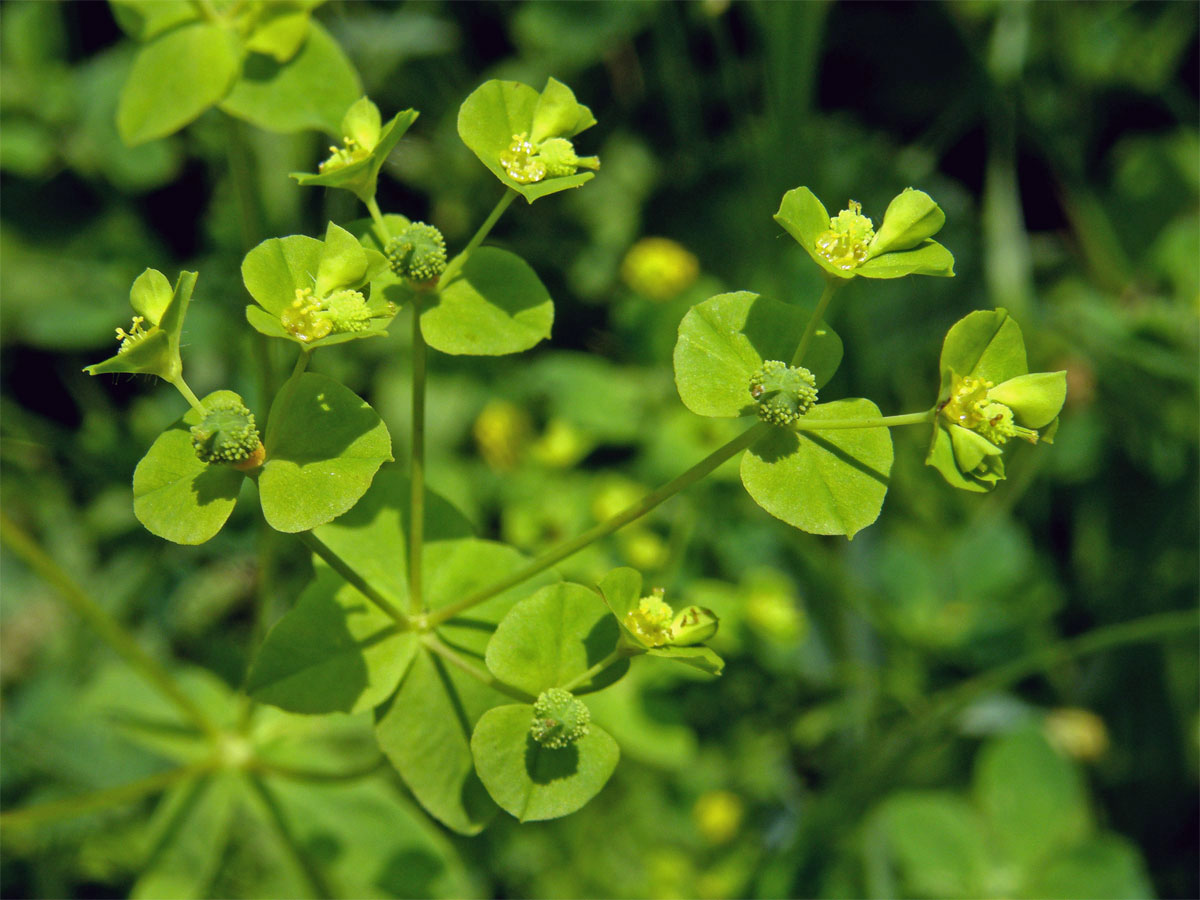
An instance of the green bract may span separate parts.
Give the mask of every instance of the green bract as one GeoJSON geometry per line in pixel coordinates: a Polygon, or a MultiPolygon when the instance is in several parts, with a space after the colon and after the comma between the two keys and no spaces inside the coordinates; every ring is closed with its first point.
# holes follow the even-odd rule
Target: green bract
{"type": "Polygon", "coordinates": [[[774,219],[801,245],[828,276],[846,279],[858,276],[888,280],[913,274],[953,277],[954,258],[947,249],[930,238],[943,226],[944,214],[928,195],[910,188],[893,199],[878,230],[874,230],[872,221],[861,214],[861,205],[853,201],[838,216],[831,218],[823,205],[807,187],[798,187],[785,194],[774,219]]]}
{"type": "Polygon", "coordinates": [[[578,103],[569,87],[551,77],[540,95],[534,88],[519,82],[492,80],[477,88],[462,104],[458,118],[458,132],[463,141],[488,168],[507,186],[520,194],[530,203],[541,197],[567,189],[581,186],[593,177],[593,172],[576,172],[579,167],[594,169],[600,167],[597,157],[578,158],[570,139],[597,122],[588,107],[578,103]]]}
{"type": "Polygon", "coordinates": [[[945,338],[940,362],[941,382],[934,433],[926,464],[935,467],[952,486],[979,492],[987,491],[1005,477],[1003,453],[1013,437],[1033,443],[1052,442],[1058,416],[1066,397],[1066,372],[1029,373],[1021,330],[1004,309],[973,312],[952,327],[945,338]]]}
{"type": "Polygon", "coordinates": [[[678,615],[665,601],[661,590],[652,591],[649,596],[642,596],[642,575],[634,569],[623,567],[613,570],[601,580],[598,587],[605,603],[616,618],[624,637],[624,643],[632,653],[643,653],[657,657],[672,659],[714,675],[720,675],[724,665],[723,660],[707,646],[697,646],[716,633],[716,618],[711,611],[689,606],[678,615]]]}
{"type": "Polygon", "coordinates": [[[181,272],[173,289],[163,274],[155,269],[146,269],[135,281],[130,292],[130,302],[136,314],[129,331],[118,327],[116,334],[121,343],[117,354],[102,362],[86,367],[84,371],[92,375],[111,373],[152,374],[172,383],[181,376],[180,336],[187,309],[198,275],[192,272],[181,272]]]}
{"type": "Polygon", "coordinates": [[[117,113],[117,127],[125,143],[135,145],[172,134],[218,103],[224,111],[274,131],[296,131],[311,127],[334,132],[340,114],[360,90],[358,76],[340,48],[317,23],[311,21],[311,11],[321,0],[274,0],[222,5],[207,16],[202,5],[158,0],[112,0],[117,22],[142,45],[121,95],[117,113]]]}
{"type": "Polygon", "coordinates": [[[420,114],[411,108],[397,114],[383,127],[378,107],[365,95],[351,105],[342,119],[340,130],[342,146],[330,146],[331,156],[320,165],[318,174],[292,173],[291,177],[304,186],[338,187],[351,191],[364,203],[374,199],[379,172],[397,143],[420,114]]]}
{"type": "Polygon", "coordinates": [[[246,318],[255,329],[268,336],[284,338],[309,348],[332,345],[362,337],[381,336],[396,311],[396,305],[384,298],[364,295],[364,288],[388,266],[382,254],[363,247],[351,233],[331,222],[323,241],[300,235],[266,240],[248,253],[242,264],[243,283],[259,305],[246,307],[246,318]]]}

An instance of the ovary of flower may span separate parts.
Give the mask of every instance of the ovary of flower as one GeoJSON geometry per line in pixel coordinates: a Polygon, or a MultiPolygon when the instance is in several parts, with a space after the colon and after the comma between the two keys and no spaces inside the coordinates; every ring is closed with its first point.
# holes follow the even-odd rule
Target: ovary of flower
{"type": "Polygon", "coordinates": [[[325,337],[333,331],[333,325],[328,319],[318,318],[317,314],[321,309],[321,303],[313,295],[312,288],[300,288],[295,291],[295,298],[290,306],[285,308],[280,315],[281,323],[286,330],[301,341],[308,342],[325,337]]]}
{"type": "Polygon", "coordinates": [[[345,289],[339,290],[321,299],[315,298],[311,288],[296,289],[295,298],[290,306],[284,309],[280,316],[281,323],[286,330],[298,339],[306,343],[335,333],[358,332],[368,329],[373,315],[360,291],[345,289]]]}
{"type": "Polygon", "coordinates": [[[851,200],[848,207],[830,220],[830,228],[819,236],[816,241],[817,250],[835,267],[844,270],[850,270],[855,268],[866,260],[869,254],[869,245],[874,236],[873,220],[861,214],[861,203],[851,200]]]}
{"type": "Polygon", "coordinates": [[[120,341],[119,352],[124,352],[141,341],[148,333],[143,327],[144,317],[134,315],[129,332],[119,326],[116,330],[116,339],[120,341]]]}

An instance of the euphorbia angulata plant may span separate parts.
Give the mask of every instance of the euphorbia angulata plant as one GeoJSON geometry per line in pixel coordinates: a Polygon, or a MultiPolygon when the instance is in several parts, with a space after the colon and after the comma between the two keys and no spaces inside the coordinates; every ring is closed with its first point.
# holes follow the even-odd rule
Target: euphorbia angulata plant
{"type": "MultiPolygon", "coordinates": [[[[322,234],[273,237],[250,249],[242,263],[248,326],[294,351],[294,369],[275,396],[256,410],[218,384],[201,398],[186,383],[180,337],[198,275],[184,271],[173,286],[163,274],[148,268],[132,288],[133,325],[117,331],[117,354],[87,371],[149,373],[177,387],[186,402],[182,416],[153,443],[133,475],[134,510],[146,529],[171,542],[197,545],[215,536],[231,513],[244,478],[254,479],[266,524],[301,541],[313,555],[313,580],[256,648],[245,686],[250,702],[310,715],[372,711],[379,748],[427,812],[456,832],[478,833],[500,809],[524,822],[568,815],[603,790],[619,760],[619,746],[588,702],[648,657],[671,660],[717,678],[725,664],[708,644],[721,625],[712,611],[650,585],[632,568],[615,569],[594,585],[562,581],[554,565],[639,518],[740,453],[742,483],[756,503],[783,523],[812,534],[852,536],[878,518],[892,476],[892,428],[924,424],[934,434],[927,460],[955,488],[986,492],[1004,478],[1004,459],[1015,444],[1049,442],[1066,395],[1064,372],[1029,374],[1021,332],[1004,310],[972,312],[949,330],[925,409],[884,415],[870,399],[825,394],[846,350],[827,320],[835,295],[853,282],[864,296],[872,280],[953,276],[953,256],[936,238],[946,216],[928,194],[908,187],[897,195],[876,224],[855,201],[833,216],[806,186],[785,193],[775,220],[807,251],[825,286],[810,305],[784,302],[747,290],[719,294],[694,305],[680,321],[673,360],[679,397],[698,416],[746,419],[746,430],[671,480],[592,528],[531,559],[513,547],[475,535],[463,514],[425,486],[425,425],[425,374],[441,354],[491,356],[520,353],[550,338],[555,303],[535,271],[516,254],[485,243],[495,223],[517,198],[532,204],[604,176],[585,132],[596,120],[565,84],[551,77],[541,90],[513,81],[486,81],[463,102],[458,117],[459,136],[499,183],[500,200],[464,247],[450,247],[436,228],[376,202],[383,162],[419,117],[413,109],[384,118],[369,97],[354,99],[329,128],[337,140],[312,173],[295,175],[298,186],[348,190],[366,209],[363,219],[328,223],[322,234]],[[306,371],[314,353],[354,353],[360,340],[387,341],[389,327],[406,318],[411,331],[412,420],[406,467],[395,466],[393,437],[368,402],[331,377],[306,371]]],[[[232,29],[243,43],[287,58],[293,47],[262,22],[232,20],[187,24],[191,40],[215,40],[216,30],[232,29]]],[[[198,733],[196,741],[240,740],[245,752],[219,758],[248,772],[264,749],[245,723],[198,733]]],[[[146,140],[177,124],[144,111],[131,90],[121,112],[124,131],[146,140]]],[[[236,58],[210,102],[252,118],[236,58]]],[[[299,5],[288,24],[298,30],[315,28],[299,5]]],[[[168,39],[150,32],[144,55],[168,39]]]]}

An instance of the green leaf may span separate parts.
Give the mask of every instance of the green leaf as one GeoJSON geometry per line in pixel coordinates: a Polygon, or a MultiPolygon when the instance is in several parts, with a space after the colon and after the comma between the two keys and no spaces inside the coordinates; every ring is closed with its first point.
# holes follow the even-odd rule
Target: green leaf
{"type": "MultiPolygon", "coordinates": [[[[506,698],[421,648],[391,703],[379,711],[377,734],[380,746],[422,805],[434,816],[454,830],[471,835],[482,829],[495,810],[475,775],[470,750],[470,733],[480,715],[506,698]]],[[[428,544],[425,555],[425,596],[432,611],[441,608],[524,567],[528,560],[513,548],[492,542],[469,539],[428,544]]],[[[438,627],[438,637],[481,669],[486,646],[494,626],[517,599],[558,578],[553,572],[545,572],[438,627]]]]}
{"type": "Polygon", "coordinates": [[[276,319],[294,301],[297,290],[315,288],[316,274],[320,265],[324,246],[322,241],[303,235],[294,235],[282,238],[274,238],[263,241],[247,253],[241,267],[243,282],[255,301],[276,319]]]}
{"type": "Polygon", "coordinates": [[[610,735],[593,723],[586,734],[563,749],[549,749],[538,744],[529,733],[533,707],[523,704],[503,706],[490,710],[480,718],[470,742],[480,779],[498,805],[523,822],[558,818],[579,810],[602,789],[611,776],[619,759],[619,748],[610,735]]]}
{"type": "Polygon", "coordinates": [[[1011,861],[1027,871],[1033,872],[1085,836],[1091,827],[1084,788],[1078,771],[1050,745],[1038,730],[1021,730],[988,744],[977,759],[974,784],[977,801],[987,818],[998,843],[1011,861]]]}
{"type": "Polygon", "coordinates": [[[270,55],[277,63],[285,63],[297,53],[308,35],[311,11],[308,3],[290,3],[285,0],[274,0],[274,2],[262,5],[257,12],[253,29],[245,40],[245,47],[249,52],[270,55]]]}
{"type": "Polygon", "coordinates": [[[535,110],[539,115],[539,130],[563,126],[571,118],[573,131],[560,135],[568,138],[594,123],[589,110],[579,104],[573,117],[559,89],[565,87],[551,78],[544,93],[540,94],[530,86],[518,82],[491,80],[480,86],[463,102],[458,115],[458,132],[462,140],[501,182],[531,203],[540,198],[563,190],[580,187],[595,176],[593,172],[579,172],[571,176],[549,177],[531,184],[521,184],[508,177],[500,163],[501,154],[507,151],[515,135],[533,133],[535,110]],[[544,103],[541,97],[550,95],[544,103]]]}
{"type": "MultiPolygon", "coordinates": [[[[877,519],[886,494],[893,455],[890,433],[886,427],[796,432],[777,427],[746,451],[741,462],[741,479],[754,501],[774,516],[808,533],[851,536],[877,519]]],[[[881,415],[873,402],[863,399],[850,399],[815,405],[802,420],[875,418],[881,415]]]]}
{"type": "Polygon", "coordinates": [[[253,54],[247,58],[241,76],[220,105],[222,110],[267,130],[288,133],[314,128],[338,136],[343,113],[363,93],[358,75],[340,47],[318,22],[312,21],[305,41],[299,52],[284,64],[265,54],[253,54]]]}
{"type": "Polygon", "coordinates": [[[331,221],[328,224],[315,279],[314,292],[318,297],[322,297],[339,288],[360,284],[365,280],[368,264],[367,253],[355,236],[331,221]]]}
{"type": "Polygon", "coordinates": [[[871,255],[880,255],[900,250],[912,250],[938,232],[945,223],[945,214],[929,195],[921,191],[908,188],[895,197],[887,208],[882,222],[870,244],[871,255]]]}
{"type": "Polygon", "coordinates": [[[947,397],[952,373],[962,376],[975,376],[998,384],[1027,373],[1028,367],[1021,329],[1002,307],[992,311],[976,311],[966,316],[951,327],[946,336],[940,358],[940,370],[942,379],[940,399],[947,397]]]}
{"type": "Polygon", "coordinates": [[[220,26],[204,23],[184,24],[156,38],[140,49],[120,98],[117,116],[117,125],[122,139],[130,146],[172,134],[192,121],[227,94],[237,76],[240,62],[233,37],[220,26]]]}
{"type": "Polygon", "coordinates": [[[852,270],[854,274],[864,277],[876,279],[892,279],[914,274],[942,277],[953,277],[954,257],[944,246],[934,240],[927,240],[915,248],[908,250],[890,252],[871,258],[852,270]]]}
{"type": "Polygon", "coordinates": [[[628,613],[636,608],[642,596],[642,576],[637,570],[627,567],[622,567],[611,570],[601,581],[598,586],[604,601],[621,623],[628,613]]]}
{"type": "Polygon", "coordinates": [[[173,293],[171,285],[165,275],[155,269],[147,268],[133,283],[130,293],[130,302],[135,312],[154,324],[159,324],[172,299],[173,293]]]}
{"type": "Polygon", "coordinates": [[[696,646],[665,646],[648,649],[647,654],[655,657],[673,660],[697,669],[710,675],[719,676],[723,673],[724,660],[707,646],[700,645],[696,646]]]}
{"type": "Polygon", "coordinates": [[[118,25],[128,36],[139,42],[143,43],[180,24],[201,18],[200,13],[195,4],[186,0],[110,0],[109,4],[118,25]]]}
{"type": "Polygon", "coordinates": [[[495,807],[476,774],[470,750],[470,734],[474,721],[489,707],[500,701],[500,695],[448,665],[423,648],[417,652],[397,694],[378,713],[376,734],[380,747],[417,799],[428,812],[452,830],[468,835],[480,832],[495,814],[495,807]]]}
{"type": "Polygon", "coordinates": [[[1059,415],[1066,398],[1066,371],[1053,372],[1032,373],[1011,378],[988,391],[988,398],[1011,408],[1019,425],[1032,428],[1045,428],[1059,415]]]}
{"type": "Polygon", "coordinates": [[[890,850],[899,864],[905,883],[913,894],[938,898],[980,897],[988,894],[985,887],[989,864],[988,851],[978,815],[967,803],[954,795],[931,792],[909,792],[892,795],[880,808],[878,816],[890,850]]]}
{"type": "MultiPolygon", "coordinates": [[[[748,292],[737,292],[717,295],[693,307],[681,321],[674,353],[675,380],[681,399],[690,410],[703,416],[736,417],[755,413],[755,405],[749,393],[749,381],[766,360],[780,360],[789,364],[813,310],[782,303],[748,292]]],[[[822,321],[802,363],[813,373],[819,388],[833,376],[842,358],[842,340],[822,321]]]]}
{"type": "MultiPolygon", "coordinates": [[[[517,603],[501,621],[487,646],[486,663],[489,670],[502,681],[535,696],[549,688],[564,686],[610,654],[615,648],[621,631],[601,599],[594,591],[577,584],[561,583],[544,587],[534,595],[517,603]]],[[[617,680],[628,668],[628,660],[605,669],[597,678],[570,690],[576,694],[599,689],[617,680]]]]}
{"type": "MultiPolygon", "coordinates": [[[[135,470],[133,478],[134,512],[139,521],[153,534],[176,543],[192,545],[206,542],[219,531],[233,510],[244,477],[243,473],[227,465],[208,465],[198,459],[191,442],[190,427],[200,423],[203,415],[194,409],[189,411],[156,439],[135,470]]],[[[234,392],[218,390],[204,398],[203,403],[215,399],[241,399],[234,392]]]]}
{"type": "Polygon", "coordinates": [[[254,699],[297,713],[357,712],[378,706],[394,692],[416,651],[417,634],[400,631],[396,622],[330,570],[321,567],[294,607],[275,624],[258,650],[245,687],[254,699]]]}
{"type": "Polygon", "coordinates": [[[208,896],[209,886],[223,859],[236,797],[240,790],[237,773],[222,771],[190,780],[170,790],[156,808],[149,825],[149,845],[146,863],[130,894],[136,900],[167,900],[171,898],[202,898],[208,896]]]}
{"type": "Polygon", "coordinates": [[[816,242],[822,233],[830,229],[830,217],[825,207],[809,188],[802,186],[787,192],[782,199],[780,207],[773,218],[790,234],[819,266],[827,273],[844,279],[852,276],[848,273],[837,268],[816,249],[816,242]]]}
{"type": "MultiPolygon", "coordinates": [[[[314,534],[377,590],[402,609],[408,604],[408,535],[411,511],[410,482],[406,474],[394,466],[384,466],[377,474],[370,488],[354,508],[334,521],[316,528],[314,534]]],[[[441,564],[440,545],[472,536],[473,530],[470,524],[454,506],[433,491],[426,490],[424,523],[425,567],[427,572],[441,564]]]]}
{"type": "Polygon", "coordinates": [[[1093,838],[1058,855],[1029,875],[1021,896],[1051,900],[1072,900],[1083,897],[1099,900],[1139,900],[1155,895],[1141,855],[1136,847],[1116,835],[1104,834],[1093,838]]]}
{"type": "Polygon", "coordinates": [[[367,403],[330,377],[307,372],[287,380],[272,404],[265,438],[266,458],[258,482],[263,514],[270,526],[282,532],[302,532],[326,523],[349,510],[367,490],[380,464],[392,459],[390,437],[381,419],[367,403]]]}
{"type": "Polygon", "coordinates": [[[938,471],[951,486],[965,490],[983,493],[990,491],[998,480],[1003,477],[1003,460],[996,460],[999,466],[993,466],[984,480],[980,475],[963,473],[958,463],[950,430],[939,423],[935,428],[932,442],[925,463],[938,471]]]}
{"type": "Polygon", "coordinates": [[[553,301],[532,268],[516,255],[496,248],[482,247],[473,252],[456,276],[438,291],[436,301],[422,310],[421,331],[431,347],[448,354],[493,356],[522,352],[549,337],[554,317],[553,301]]]}

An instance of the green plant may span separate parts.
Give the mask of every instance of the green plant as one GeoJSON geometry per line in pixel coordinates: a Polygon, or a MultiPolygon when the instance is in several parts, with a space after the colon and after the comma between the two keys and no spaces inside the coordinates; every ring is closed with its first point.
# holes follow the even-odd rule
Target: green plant
{"type": "Polygon", "coordinates": [[[596,121],[566,86],[552,78],[541,93],[517,82],[488,81],[464,102],[458,118],[460,136],[506,188],[499,203],[465,248],[448,260],[437,229],[380,210],[374,195],[382,162],[418,114],[406,110],[383,127],[378,109],[365,97],[352,104],[340,123],[343,141],[315,175],[296,175],[299,184],[347,189],[364,203],[372,218],[328,227],[323,241],[301,235],[265,240],[246,255],[241,274],[252,298],[246,318],[260,334],[298,344],[296,367],[271,404],[260,452],[253,415],[227,390],[198,399],[184,382],[178,339],[196,275],[184,272],[172,293],[163,275],[148,269],[130,292],[136,322],[115,356],[87,371],[151,373],[176,386],[193,408],[155,443],[134,474],[135,512],[150,532],[180,543],[201,543],[216,534],[232,510],[244,477],[256,481],[264,518],[273,529],[298,535],[316,556],[317,579],[265,638],[247,677],[249,697],[296,713],[376,711],[379,745],[427,811],[464,834],[484,828],[497,805],[523,820],[559,817],[581,807],[604,786],[617,762],[617,746],[577,697],[612,684],[638,655],[664,656],[719,675],[721,659],[705,645],[719,624],[711,612],[693,606],[676,613],[658,594],[642,595],[640,574],[617,569],[596,587],[553,582],[552,565],[637,518],[743,450],[742,480],[752,497],[771,514],[809,533],[851,536],[878,517],[893,461],[889,427],[935,422],[931,461],[954,485],[974,489],[1003,477],[1002,456],[1008,436],[1048,437],[1065,398],[1065,373],[1027,376],[1021,333],[1003,311],[970,316],[950,331],[942,358],[942,394],[929,410],[884,418],[868,399],[815,400],[842,360],[842,343],[823,318],[836,291],[851,279],[953,274],[953,257],[933,239],[945,218],[928,194],[908,188],[891,203],[877,232],[856,203],[832,218],[807,187],[786,194],[776,218],[824,271],[826,289],[813,309],[784,304],[746,292],[719,295],[692,308],[681,324],[674,363],[681,398],[698,415],[763,419],[674,480],[589,531],[530,562],[510,547],[473,538],[459,515],[423,485],[425,345],[445,353],[495,355],[519,352],[548,337],[554,306],[534,271],[512,253],[482,245],[494,223],[518,195],[531,202],[590,181],[600,161],[576,156],[571,140],[596,121]],[[378,470],[392,459],[391,437],[371,407],[335,380],[305,371],[317,349],[385,334],[388,323],[406,305],[413,315],[413,442],[409,478],[378,470]]]}

